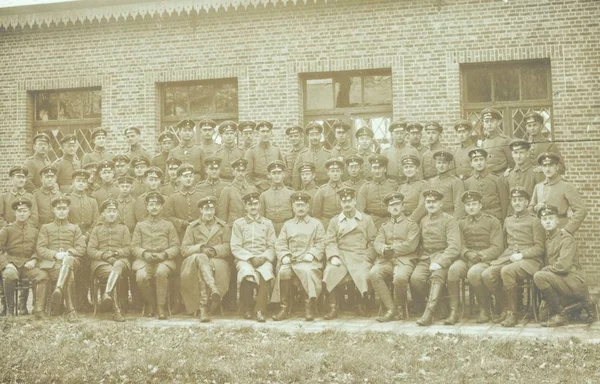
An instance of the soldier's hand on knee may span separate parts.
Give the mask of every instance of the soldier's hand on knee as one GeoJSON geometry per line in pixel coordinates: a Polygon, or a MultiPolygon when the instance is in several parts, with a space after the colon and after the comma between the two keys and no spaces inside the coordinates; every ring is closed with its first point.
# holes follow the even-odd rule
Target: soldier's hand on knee
{"type": "Polygon", "coordinates": [[[341,260],[336,256],[335,256],[330,259],[330,263],[334,266],[340,266],[341,264],[341,260]]]}
{"type": "Polygon", "coordinates": [[[31,259],[33,260],[30,260],[24,264],[25,269],[31,270],[32,269],[36,266],[37,261],[35,259],[31,259]]]}
{"type": "Polygon", "coordinates": [[[289,256],[284,256],[281,261],[283,265],[286,265],[291,263],[291,260],[289,256]]]}
{"type": "Polygon", "coordinates": [[[430,267],[428,268],[432,271],[436,271],[443,268],[442,267],[440,264],[436,263],[431,263],[430,267]]]}
{"type": "Polygon", "coordinates": [[[510,260],[511,262],[515,262],[523,259],[523,257],[522,253],[515,253],[510,256],[510,260]]]}
{"type": "Polygon", "coordinates": [[[308,262],[312,262],[314,260],[314,256],[311,254],[306,254],[304,257],[304,261],[308,262]]]}

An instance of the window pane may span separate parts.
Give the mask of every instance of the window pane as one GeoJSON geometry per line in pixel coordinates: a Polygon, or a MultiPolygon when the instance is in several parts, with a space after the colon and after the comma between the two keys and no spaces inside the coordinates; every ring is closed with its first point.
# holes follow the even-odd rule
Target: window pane
{"type": "Polygon", "coordinates": [[[336,102],[336,107],[344,107],[362,105],[362,89],[361,78],[359,77],[340,76],[336,78],[335,88],[336,102]]]}
{"type": "Polygon", "coordinates": [[[392,105],[392,80],[391,76],[364,76],[364,105],[392,105]]]}
{"type": "Polygon", "coordinates": [[[522,86],[522,91],[523,99],[526,100],[549,99],[548,78],[547,66],[533,65],[522,68],[521,76],[522,86]]]}
{"type": "Polygon", "coordinates": [[[491,78],[490,73],[486,67],[482,68],[470,69],[466,70],[466,82],[467,98],[468,102],[491,102],[491,78]]]}
{"type": "Polygon", "coordinates": [[[187,87],[178,87],[174,86],[172,87],[168,87],[165,89],[165,93],[164,112],[165,116],[173,116],[184,115],[188,114],[187,99],[187,87]]]}
{"type": "Polygon", "coordinates": [[[215,90],[213,85],[198,85],[189,87],[189,93],[190,105],[191,113],[195,115],[205,115],[210,114],[215,112],[215,90]]]}
{"type": "Polygon", "coordinates": [[[517,101],[520,99],[519,94],[519,85],[518,68],[504,68],[494,71],[494,101],[517,101]]]}
{"type": "Polygon", "coordinates": [[[36,97],[36,113],[35,111],[36,120],[39,121],[57,120],[58,112],[58,93],[53,92],[51,93],[37,93],[35,97],[36,97]]]}
{"type": "Polygon", "coordinates": [[[306,81],[306,110],[323,109],[329,109],[333,108],[333,79],[328,78],[326,79],[310,79],[306,81]]]}
{"type": "Polygon", "coordinates": [[[82,97],[83,105],[83,118],[101,118],[101,98],[100,91],[92,91],[83,93],[83,99],[82,97]]]}
{"type": "Polygon", "coordinates": [[[59,94],[60,101],[59,108],[59,120],[82,119],[82,92],[65,92],[59,94]]]}
{"type": "Polygon", "coordinates": [[[236,83],[225,83],[220,86],[216,89],[215,99],[216,111],[220,113],[237,113],[238,109],[238,91],[236,83]]]}

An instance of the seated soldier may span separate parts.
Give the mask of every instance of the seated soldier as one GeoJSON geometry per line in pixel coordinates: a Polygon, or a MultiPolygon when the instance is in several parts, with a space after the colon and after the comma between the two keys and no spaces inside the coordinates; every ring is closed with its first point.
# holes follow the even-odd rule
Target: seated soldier
{"type": "Polygon", "coordinates": [[[91,261],[91,276],[107,280],[104,294],[100,306],[105,310],[113,309],[113,319],[118,322],[125,321],[119,306],[119,290],[117,284],[121,278],[127,279],[131,268],[130,260],[131,248],[131,236],[127,227],[119,221],[118,201],[110,198],[101,203],[99,210],[102,218],[93,229],[88,242],[87,254],[91,261]]]}
{"type": "Polygon", "coordinates": [[[404,320],[409,280],[416,264],[420,230],[418,224],[404,216],[404,196],[399,192],[392,192],[384,197],[383,202],[387,205],[391,218],[379,228],[374,244],[374,248],[378,256],[376,263],[371,269],[369,276],[370,281],[376,293],[387,310],[383,316],[376,318],[380,322],[387,322],[395,319],[404,320]],[[393,277],[394,297],[386,285],[386,280],[393,277]]]}
{"type": "Polygon", "coordinates": [[[325,247],[327,262],[323,277],[328,293],[328,300],[329,312],[323,317],[327,320],[336,318],[338,314],[337,298],[345,284],[353,282],[360,295],[360,297],[356,304],[356,313],[360,316],[366,316],[366,310],[363,299],[368,291],[368,276],[376,257],[373,248],[373,242],[376,236],[377,232],[373,219],[368,215],[357,210],[356,189],[344,187],[337,191],[343,212],[331,218],[326,234],[325,247]]]}
{"type": "Polygon", "coordinates": [[[430,282],[429,298],[423,316],[417,321],[418,325],[426,326],[433,323],[435,311],[448,275],[448,269],[454,260],[459,256],[461,248],[460,230],[456,219],[442,210],[444,195],[437,190],[427,190],[423,192],[425,208],[429,214],[420,221],[421,231],[421,247],[419,259],[410,279],[411,294],[417,305],[421,306],[427,293],[427,289],[430,282]]]}
{"type": "Polygon", "coordinates": [[[510,198],[512,213],[504,220],[504,230],[506,242],[506,249],[497,259],[490,262],[490,266],[482,274],[482,279],[488,290],[494,294],[502,312],[496,322],[500,322],[503,327],[514,327],[517,323],[516,315],[518,294],[518,282],[532,276],[541,267],[543,260],[544,231],[539,221],[533,215],[528,212],[527,207],[530,198],[528,192],[522,187],[517,187],[510,190],[510,198]]]}
{"type": "Polygon", "coordinates": [[[270,287],[270,283],[274,276],[273,264],[275,260],[275,244],[276,240],[274,226],[270,220],[260,216],[259,192],[246,193],[242,198],[245,205],[246,215],[238,219],[233,223],[231,239],[231,250],[235,259],[241,304],[244,309],[244,318],[251,319],[255,311],[257,322],[265,322],[265,315],[270,287]],[[252,309],[252,298],[255,288],[257,288],[257,295],[256,305],[252,309]]]}
{"type": "Polygon", "coordinates": [[[489,321],[489,308],[490,304],[489,293],[482,280],[482,273],[489,267],[489,263],[499,257],[503,250],[504,242],[502,230],[502,225],[498,219],[491,214],[483,212],[483,197],[479,192],[468,190],[461,196],[467,216],[459,220],[462,247],[459,259],[455,260],[449,268],[447,282],[450,306],[450,316],[443,322],[447,325],[455,325],[460,319],[459,303],[460,292],[459,288],[461,279],[467,278],[476,296],[480,307],[480,312],[476,323],[485,323],[489,321]]]}
{"type": "Polygon", "coordinates": [[[554,327],[566,325],[571,311],[581,310],[583,307],[588,313],[588,321],[595,321],[597,316],[594,303],[592,303],[587,284],[584,279],[578,259],[577,248],[574,237],[566,230],[560,228],[560,216],[558,207],[547,205],[538,209],[538,215],[544,228],[547,232],[545,246],[547,265],[533,275],[535,284],[541,292],[547,306],[549,320],[540,322],[543,327],[554,327]],[[561,304],[567,304],[561,311],[561,304]]]}
{"type": "Polygon", "coordinates": [[[303,192],[295,192],[290,199],[292,208],[294,212],[294,217],[284,223],[276,243],[276,251],[279,267],[271,300],[273,302],[280,302],[280,312],[272,318],[277,321],[286,319],[289,315],[292,296],[292,285],[301,286],[306,305],[305,310],[305,321],[313,321],[316,315],[316,304],[322,288],[322,268],[323,264],[325,232],[321,222],[309,215],[311,196],[303,192]]]}
{"type": "Polygon", "coordinates": [[[162,217],[162,208],[165,201],[163,196],[157,192],[149,192],[145,197],[148,215],[146,219],[138,223],[135,228],[132,239],[132,253],[135,258],[133,268],[136,273],[136,281],[143,298],[150,309],[146,314],[153,317],[155,313],[155,304],[158,308],[158,320],[167,320],[166,308],[169,277],[175,273],[177,265],[176,259],[179,255],[180,242],[177,232],[173,224],[162,217]],[[155,287],[151,286],[153,279],[155,287]]]}
{"type": "Polygon", "coordinates": [[[37,244],[37,252],[41,261],[38,267],[48,274],[51,281],[56,281],[56,287],[51,297],[52,311],[55,315],[63,305],[64,300],[65,311],[68,319],[77,318],[73,302],[73,290],[74,276],[78,271],[81,264],[81,259],[85,254],[86,245],[84,237],[78,225],[70,223],[68,219],[71,201],[68,196],[60,196],[52,200],[55,218],[53,222],[42,226],[39,232],[37,244]]]}
{"type": "Polygon", "coordinates": [[[181,267],[181,296],[187,312],[193,313],[199,310],[200,322],[210,322],[210,307],[215,307],[220,303],[221,299],[229,290],[231,272],[230,267],[231,254],[230,243],[230,230],[228,225],[223,221],[215,216],[217,200],[216,196],[208,196],[199,200],[197,204],[200,214],[198,219],[191,222],[187,228],[182,242],[181,251],[183,261],[181,267]],[[210,306],[208,301],[210,291],[210,306]]]}

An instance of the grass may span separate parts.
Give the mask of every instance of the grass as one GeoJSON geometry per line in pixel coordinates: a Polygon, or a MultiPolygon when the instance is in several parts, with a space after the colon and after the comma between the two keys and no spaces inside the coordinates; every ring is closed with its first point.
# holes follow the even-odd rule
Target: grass
{"type": "Polygon", "coordinates": [[[212,327],[202,328],[163,327],[153,328],[132,323],[92,322],[69,323],[58,319],[37,322],[30,318],[0,319],[0,383],[7,383],[227,383],[470,383],[600,383],[600,346],[580,343],[576,339],[548,342],[453,335],[439,335],[418,337],[376,332],[352,333],[326,331],[321,333],[285,333],[264,329],[212,327]]]}

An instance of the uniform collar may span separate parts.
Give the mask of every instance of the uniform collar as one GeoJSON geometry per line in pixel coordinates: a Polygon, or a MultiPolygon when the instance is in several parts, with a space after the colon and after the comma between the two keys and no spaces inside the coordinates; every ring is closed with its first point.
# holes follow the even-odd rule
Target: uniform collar
{"type": "Polygon", "coordinates": [[[478,179],[485,178],[489,173],[488,169],[487,168],[480,172],[475,171],[474,173],[474,177],[478,179]]]}
{"type": "Polygon", "coordinates": [[[131,195],[129,195],[126,199],[124,196],[120,195],[117,198],[117,200],[120,202],[129,202],[133,199],[131,195]]]}
{"type": "Polygon", "coordinates": [[[562,180],[560,175],[558,173],[556,176],[551,179],[546,179],[544,182],[544,184],[550,185],[554,185],[558,183],[558,182],[562,180]]]}
{"type": "Polygon", "coordinates": [[[340,222],[340,223],[348,219],[362,220],[363,216],[363,215],[360,211],[356,210],[353,216],[349,218],[342,212],[338,217],[338,222],[340,222]]]}
{"type": "Polygon", "coordinates": [[[443,211],[441,210],[433,214],[429,214],[428,212],[428,217],[431,219],[436,219],[442,216],[443,211]]]}
{"type": "Polygon", "coordinates": [[[195,189],[192,185],[187,191],[181,188],[177,191],[179,192],[183,195],[193,195],[191,194],[195,193],[195,189]]]}
{"type": "Polygon", "coordinates": [[[303,185],[302,190],[307,190],[312,189],[316,187],[316,182],[315,184],[314,179],[312,182],[307,185],[303,185]]]}
{"type": "Polygon", "coordinates": [[[473,139],[469,139],[469,140],[465,142],[461,142],[461,148],[468,148],[474,146],[474,144],[472,140],[473,139]]]}
{"type": "Polygon", "coordinates": [[[532,163],[531,162],[527,160],[523,165],[522,167],[515,165],[515,172],[524,172],[528,170],[528,169],[532,167],[532,163]]]}
{"type": "Polygon", "coordinates": [[[478,222],[483,216],[483,212],[478,213],[480,214],[474,216],[470,215],[468,217],[470,222],[478,222]]]}
{"type": "Polygon", "coordinates": [[[274,184],[271,185],[271,189],[276,190],[280,190],[284,188],[286,186],[282,183],[278,185],[274,184]]]}
{"type": "Polygon", "coordinates": [[[193,140],[191,140],[187,142],[183,141],[180,142],[179,146],[183,148],[190,148],[194,147],[194,143],[193,140]]]}
{"type": "Polygon", "coordinates": [[[245,215],[244,217],[245,221],[249,224],[253,222],[262,223],[263,219],[259,214],[256,218],[253,218],[248,215],[245,215]]]}
{"type": "Polygon", "coordinates": [[[302,222],[305,223],[309,223],[311,216],[307,214],[304,218],[300,218],[294,217],[293,222],[296,224],[298,224],[302,222]]]}
{"type": "Polygon", "coordinates": [[[38,190],[42,193],[46,195],[49,195],[54,193],[54,189],[52,188],[48,188],[42,187],[38,190]]]}
{"type": "Polygon", "coordinates": [[[322,147],[323,146],[319,143],[320,144],[313,145],[311,144],[309,148],[311,150],[314,152],[315,152],[321,149],[322,147]]]}
{"type": "Polygon", "coordinates": [[[135,144],[131,146],[130,147],[130,152],[131,152],[141,151],[142,149],[142,145],[140,143],[136,143],[138,144],[135,144]]]}
{"type": "Polygon", "coordinates": [[[334,183],[330,181],[329,180],[327,184],[331,186],[332,188],[337,189],[341,187],[342,186],[342,182],[340,181],[336,183],[334,183]]]}
{"type": "Polygon", "coordinates": [[[265,149],[269,149],[271,147],[271,143],[269,142],[263,142],[261,141],[258,146],[261,148],[265,149]]]}
{"type": "Polygon", "coordinates": [[[396,224],[398,224],[404,221],[406,218],[407,217],[402,214],[394,218],[390,218],[390,222],[396,224]]]}
{"type": "Polygon", "coordinates": [[[61,226],[64,225],[68,224],[70,222],[67,219],[61,220],[55,218],[53,222],[56,224],[61,226]]]}
{"type": "Polygon", "coordinates": [[[246,180],[245,180],[241,182],[234,179],[231,183],[234,186],[239,189],[246,189],[248,186],[248,184],[246,180]]]}
{"type": "Polygon", "coordinates": [[[17,191],[13,186],[10,191],[12,195],[13,194],[15,196],[19,195],[22,196],[26,193],[26,190],[24,189],[20,191],[17,191]]]}
{"type": "Polygon", "coordinates": [[[388,180],[384,177],[385,178],[377,179],[373,178],[372,181],[375,184],[380,185],[387,181],[388,180]]]}
{"type": "Polygon", "coordinates": [[[339,144],[336,144],[336,149],[341,150],[348,150],[350,148],[350,144],[346,144],[346,146],[343,146],[339,144]]]}

